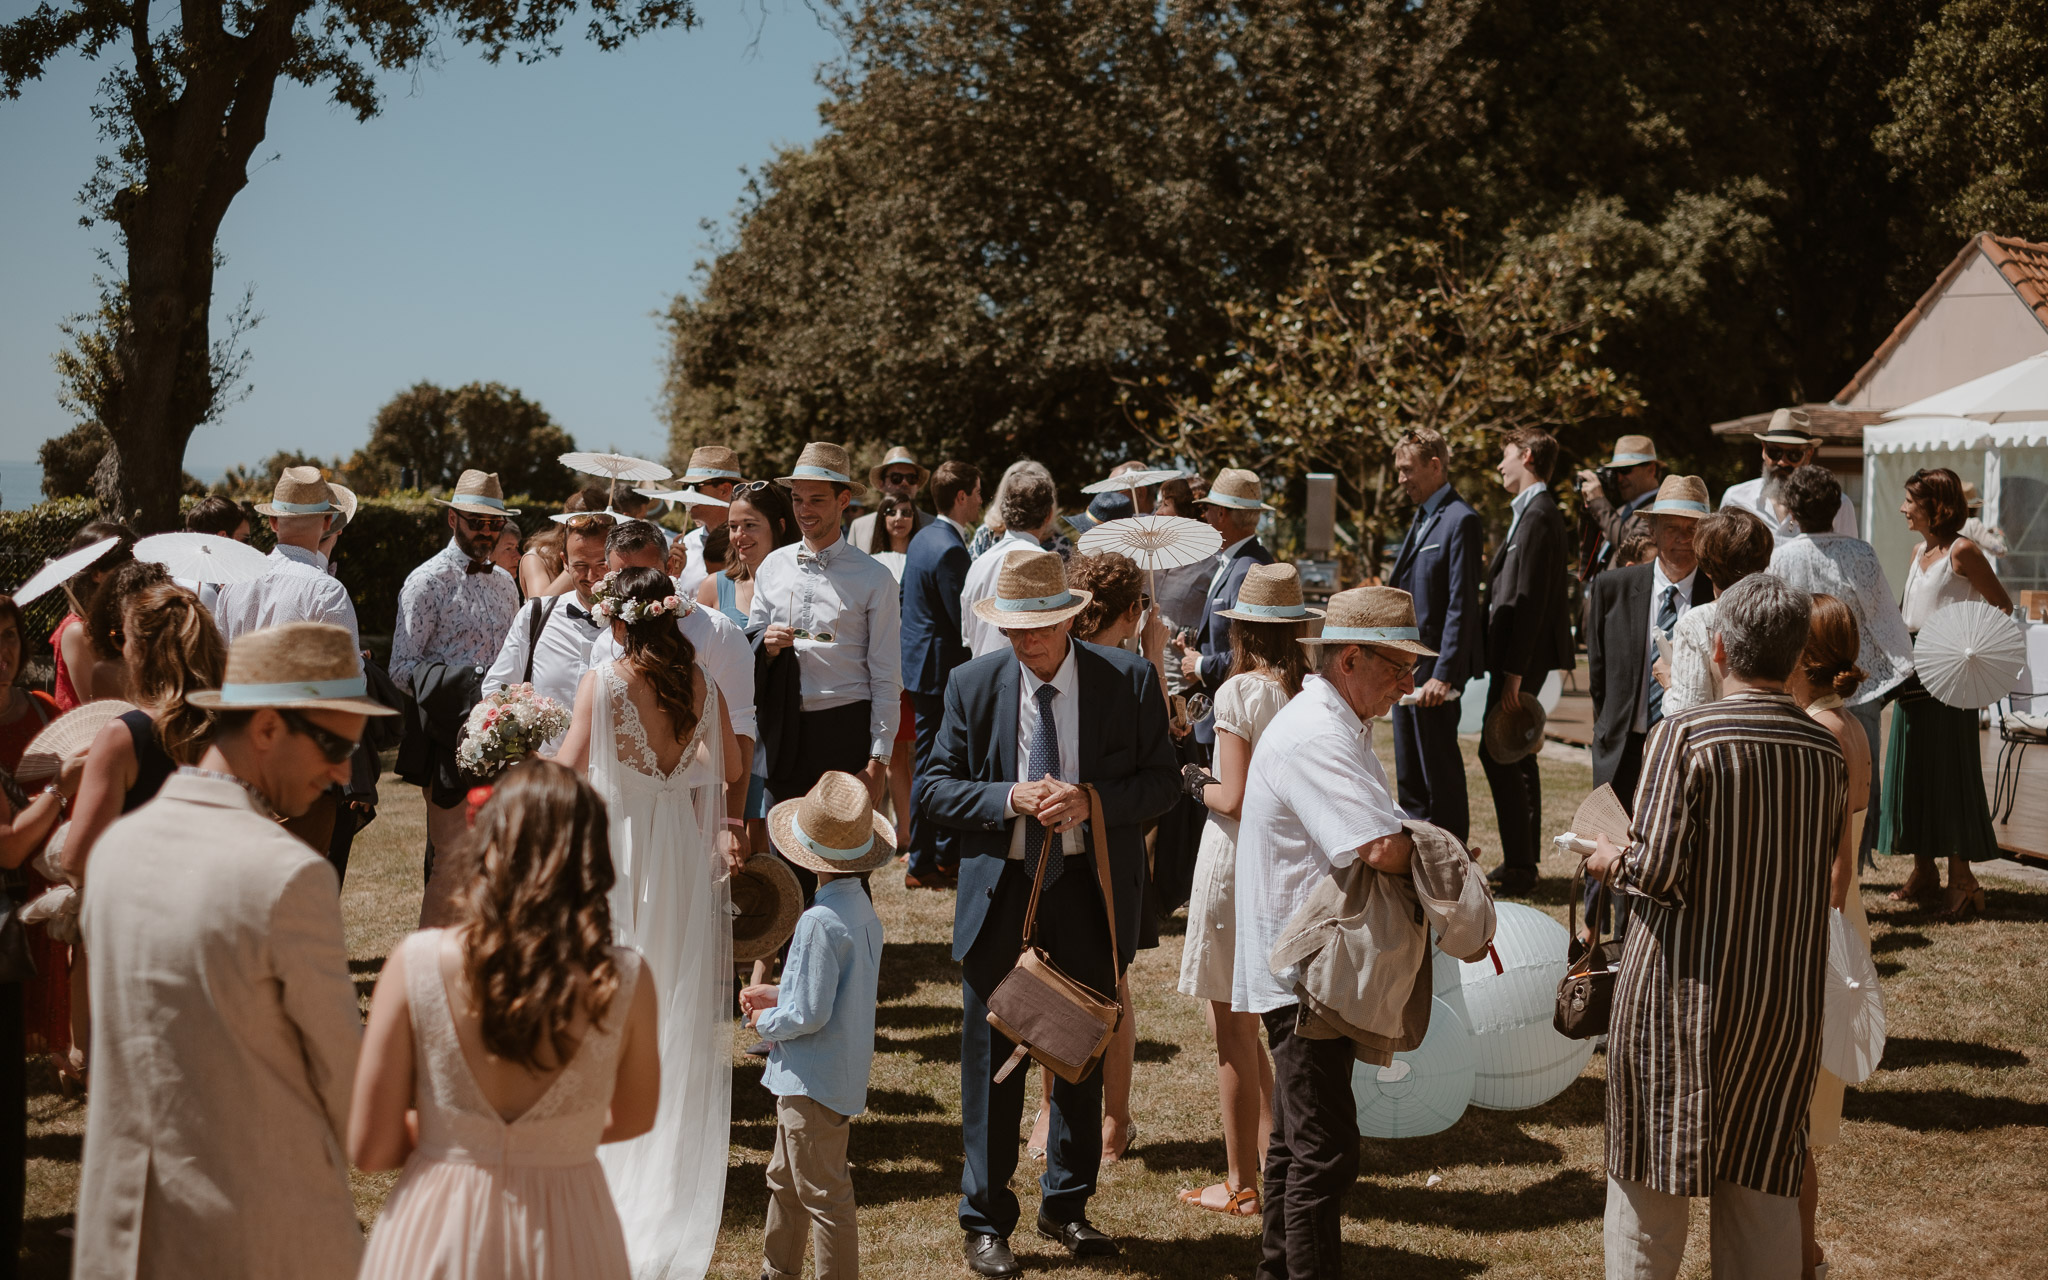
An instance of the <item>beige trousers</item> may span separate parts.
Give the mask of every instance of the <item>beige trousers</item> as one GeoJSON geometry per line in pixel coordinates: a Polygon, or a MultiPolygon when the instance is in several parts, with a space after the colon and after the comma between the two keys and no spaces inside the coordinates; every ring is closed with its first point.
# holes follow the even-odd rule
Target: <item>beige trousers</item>
{"type": "Polygon", "coordinates": [[[441,927],[452,922],[455,897],[465,885],[469,860],[467,856],[467,808],[464,802],[445,809],[434,805],[429,792],[426,801],[426,822],[429,841],[433,850],[433,868],[424,891],[420,916],[420,928],[441,927]]]}
{"type": "Polygon", "coordinates": [[[777,1097],[777,1133],[765,1180],[770,1193],[764,1244],[764,1273],[772,1280],[798,1280],[802,1270],[807,1230],[815,1251],[815,1280],[857,1280],[859,1253],[854,1194],[847,1159],[850,1119],[804,1096],[777,1097]]]}
{"type": "MultiPolygon", "coordinates": [[[[1799,1280],[1803,1248],[1797,1197],[1774,1196],[1719,1180],[1712,1187],[1710,1210],[1712,1275],[1718,1280],[1799,1280]]],[[[1676,1280],[1687,1243],[1689,1198],[1657,1191],[1642,1183],[1608,1177],[1604,1232],[1606,1280],[1676,1280]]]]}

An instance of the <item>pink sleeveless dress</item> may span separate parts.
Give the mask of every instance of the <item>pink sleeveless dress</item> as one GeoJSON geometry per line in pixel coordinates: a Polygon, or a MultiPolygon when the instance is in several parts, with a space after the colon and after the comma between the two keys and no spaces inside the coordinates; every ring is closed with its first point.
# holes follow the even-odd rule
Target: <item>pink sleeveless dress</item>
{"type": "Polygon", "coordinates": [[[461,1047],[439,964],[442,932],[428,929],[406,939],[407,984],[415,1044],[415,1089],[421,1139],[375,1224],[359,1275],[362,1280],[556,1280],[626,1280],[631,1275],[622,1230],[597,1154],[614,1084],[620,1038],[641,964],[636,952],[615,947],[621,980],[604,1026],[587,1032],[575,1055],[539,1100],[512,1122],[505,1121],[483,1095],[461,1047]]]}

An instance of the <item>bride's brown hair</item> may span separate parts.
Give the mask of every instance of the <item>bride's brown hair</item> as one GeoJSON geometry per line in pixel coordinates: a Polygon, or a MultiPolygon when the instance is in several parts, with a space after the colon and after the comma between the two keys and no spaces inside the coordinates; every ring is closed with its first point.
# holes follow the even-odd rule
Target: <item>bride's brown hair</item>
{"type": "MultiPolygon", "coordinates": [[[[665,614],[625,624],[624,652],[636,670],[648,682],[656,702],[669,716],[677,744],[688,743],[696,727],[698,716],[693,692],[697,660],[692,642],[679,631],[676,614],[665,614]]],[[[655,603],[678,594],[671,579],[659,569],[633,566],[619,571],[614,586],[619,598],[655,603]]]]}
{"type": "Polygon", "coordinates": [[[621,980],[611,952],[612,927],[607,894],[615,882],[604,802],[579,775],[548,760],[529,760],[505,772],[478,816],[472,844],[478,864],[461,907],[466,936],[465,975],[480,1017],[480,1036],[488,1052],[539,1073],[566,1065],[579,1044],[579,1014],[592,1026],[601,1025],[621,980]]]}

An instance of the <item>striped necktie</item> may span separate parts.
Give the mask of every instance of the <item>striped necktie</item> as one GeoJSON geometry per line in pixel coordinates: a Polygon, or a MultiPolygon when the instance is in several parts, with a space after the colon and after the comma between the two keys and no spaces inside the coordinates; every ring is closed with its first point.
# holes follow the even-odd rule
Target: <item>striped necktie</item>
{"type": "MultiPolygon", "coordinates": [[[[1059,690],[1047,682],[1040,685],[1035,694],[1038,705],[1038,717],[1027,760],[1027,780],[1035,781],[1049,776],[1058,777],[1060,767],[1058,733],[1051,705],[1059,690]]],[[[1047,858],[1043,885],[1049,887],[1061,876],[1064,862],[1063,838],[1052,840],[1049,852],[1047,846],[1050,833],[1036,818],[1025,818],[1025,861],[1027,874],[1035,876],[1041,854],[1047,858]]]]}
{"type": "MultiPolygon", "coordinates": [[[[1666,588],[1659,603],[1655,624],[1658,630],[1668,635],[1674,630],[1678,619],[1678,587],[1674,583],[1666,588]]],[[[1646,708],[1646,729],[1656,724],[1663,717],[1662,704],[1665,688],[1652,676],[1649,683],[1646,708]]]]}

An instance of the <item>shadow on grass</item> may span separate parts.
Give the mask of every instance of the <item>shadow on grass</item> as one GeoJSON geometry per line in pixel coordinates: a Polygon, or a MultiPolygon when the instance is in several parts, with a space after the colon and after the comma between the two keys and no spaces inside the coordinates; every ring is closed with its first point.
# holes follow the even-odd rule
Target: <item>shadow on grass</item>
{"type": "Polygon", "coordinates": [[[950,942],[889,942],[885,945],[878,977],[877,1003],[887,1005],[914,994],[922,984],[934,983],[957,986],[960,980],[960,966],[952,960],[950,942]]]}
{"type": "Polygon", "coordinates": [[[19,1274],[26,1276],[61,1276],[70,1274],[73,1248],[72,1240],[58,1234],[60,1230],[71,1230],[74,1225],[73,1215],[65,1214],[30,1219],[23,1224],[22,1247],[19,1262],[19,1274]]]}
{"type": "Polygon", "coordinates": [[[1560,1166],[1565,1163],[1565,1151],[1557,1144],[1529,1136],[1519,1122],[1502,1113],[1469,1109],[1459,1123],[1446,1131],[1429,1137],[1394,1140],[1363,1139],[1361,1143],[1361,1176],[1398,1177],[1471,1165],[1560,1166]]]}
{"type": "Polygon", "coordinates": [[[1884,954],[1897,951],[1914,950],[1930,946],[1931,942],[1923,933],[1893,928],[1871,942],[1871,950],[1874,955],[1884,954]]]}
{"type": "Polygon", "coordinates": [[[1909,1090],[1867,1090],[1851,1088],[1845,1098],[1844,1114],[1847,1119],[1880,1123],[1915,1131],[1971,1132],[2013,1126],[2048,1127],[2048,1105],[2003,1097],[1974,1095],[1951,1089],[1909,1090]]]}
{"type": "Polygon", "coordinates": [[[1347,1215],[1359,1220],[1385,1220],[1486,1234],[1531,1231],[1576,1221],[1599,1220],[1604,1214],[1606,1180],[1582,1169],[1565,1169],[1543,1181],[1509,1194],[1488,1190],[1459,1190],[1414,1186],[1386,1187],[1361,1182],[1346,1199],[1347,1215]]]}
{"type": "Polygon", "coordinates": [[[43,1159],[73,1163],[82,1161],[83,1134],[65,1133],[44,1133],[31,1136],[26,1139],[25,1151],[27,1159],[43,1159]]]}
{"type": "MultiPolygon", "coordinates": [[[[1190,1276],[1250,1275],[1260,1259],[1257,1238],[1220,1230],[1207,1236],[1190,1236],[1173,1240],[1121,1239],[1121,1265],[1125,1272],[1164,1280],[1190,1276]],[[1193,1257],[1202,1257],[1207,1265],[1194,1264],[1193,1257]]],[[[1398,1276],[1405,1280],[1462,1280],[1486,1271],[1486,1263],[1464,1259],[1440,1258],[1392,1247],[1345,1244],[1342,1253],[1346,1276],[1398,1276]]],[[[1031,1259],[1029,1271],[1074,1269],[1080,1271],[1093,1269],[1081,1261],[1057,1256],[1031,1259]]]]}
{"type": "Polygon", "coordinates": [[[1972,1042],[1895,1036],[1887,1038],[1883,1057],[1879,1065],[1879,1070],[1902,1070],[1935,1065],[1957,1065],[1987,1069],[1998,1069],[2026,1066],[2029,1060],[2023,1052],[1972,1042]]]}
{"type": "Polygon", "coordinates": [[[911,1030],[939,1027],[951,1027],[957,1031],[963,1015],[958,1007],[918,1005],[890,1005],[878,1007],[876,1011],[876,1028],[911,1030]]]}
{"type": "Polygon", "coordinates": [[[1141,1037],[1135,1045],[1134,1058],[1137,1063],[1163,1063],[1172,1061],[1179,1056],[1183,1049],[1181,1045],[1141,1037]]]}

